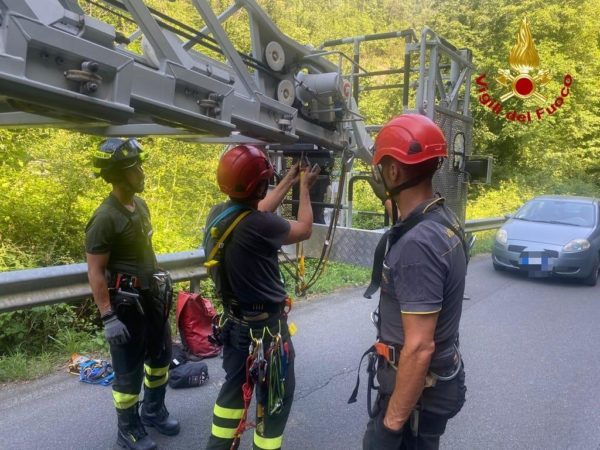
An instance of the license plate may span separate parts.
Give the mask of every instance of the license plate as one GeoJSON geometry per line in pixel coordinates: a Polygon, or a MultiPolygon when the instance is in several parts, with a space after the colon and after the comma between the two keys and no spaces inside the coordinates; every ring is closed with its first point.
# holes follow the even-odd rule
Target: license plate
{"type": "Polygon", "coordinates": [[[553,267],[553,258],[551,258],[543,252],[523,252],[519,258],[519,265],[523,268],[527,270],[539,270],[543,272],[551,272],[553,267]]]}

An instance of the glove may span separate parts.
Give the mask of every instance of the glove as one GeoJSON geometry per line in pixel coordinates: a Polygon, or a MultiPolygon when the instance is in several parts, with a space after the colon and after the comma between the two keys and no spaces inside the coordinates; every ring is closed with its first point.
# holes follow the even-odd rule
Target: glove
{"type": "Polygon", "coordinates": [[[125,344],[130,340],[130,335],[126,326],[123,322],[118,319],[117,315],[113,313],[110,313],[101,318],[104,324],[105,335],[107,342],[111,345],[120,345],[125,344]]]}

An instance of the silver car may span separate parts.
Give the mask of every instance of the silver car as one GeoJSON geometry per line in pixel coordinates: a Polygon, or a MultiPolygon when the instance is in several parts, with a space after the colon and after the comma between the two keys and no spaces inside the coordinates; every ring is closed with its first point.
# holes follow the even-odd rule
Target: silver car
{"type": "Polygon", "coordinates": [[[536,197],[524,205],[513,215],[509,215],[509,220],[497,231],[492,253],[493,266],[497,270],[510,270],[526,272],[531,277],[563,276],[580,279],[587,285],[595,286],[600,272],[600,201],[594,198],[556,195],[536,197]]]}

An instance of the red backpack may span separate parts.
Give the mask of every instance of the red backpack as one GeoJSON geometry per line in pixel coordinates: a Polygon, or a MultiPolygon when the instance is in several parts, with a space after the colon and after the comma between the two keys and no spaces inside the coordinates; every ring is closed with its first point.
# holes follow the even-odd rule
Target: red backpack
{"type": "Polygon", "coordinates": [[[217,313],[209,299],[203,297],[197,293],[192,293],[185,291],[179,291],[177,299],[176,318],[179,331],[184,347],[193,354],[200,357],[212,357],[217,356],[220,352],[221,346],[215,345],[209,341],[209,337],[212,333],[212,321],[217,313]]]}

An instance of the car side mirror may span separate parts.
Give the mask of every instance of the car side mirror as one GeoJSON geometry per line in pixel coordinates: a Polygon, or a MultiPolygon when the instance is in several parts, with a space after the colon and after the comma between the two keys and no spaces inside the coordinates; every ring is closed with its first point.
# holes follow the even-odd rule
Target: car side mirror
{"type": "Polygon", "coordinates": [[[508,220],[514,217],[514,214],[512,213],[508,213],[504,215],[505,219],[508,220]]]}

